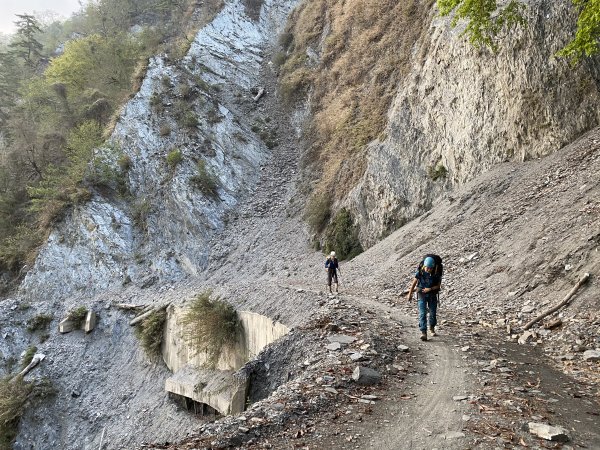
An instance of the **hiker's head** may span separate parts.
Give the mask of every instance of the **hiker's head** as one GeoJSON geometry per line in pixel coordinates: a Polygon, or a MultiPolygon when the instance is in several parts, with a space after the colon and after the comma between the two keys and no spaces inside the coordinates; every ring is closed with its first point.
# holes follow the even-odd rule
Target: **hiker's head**
{"type": "Polygon", "coordinates": [[[331,259],[332,258],[335,258],[335,251],[332,251],[330,254],[331,259]]]}
{"type": "Polygon", "coordinates": [[[435,266],[435,260],[431,257],[426,257],[423,263],[424,269],[428,269],[432,270],[435,266]]]}

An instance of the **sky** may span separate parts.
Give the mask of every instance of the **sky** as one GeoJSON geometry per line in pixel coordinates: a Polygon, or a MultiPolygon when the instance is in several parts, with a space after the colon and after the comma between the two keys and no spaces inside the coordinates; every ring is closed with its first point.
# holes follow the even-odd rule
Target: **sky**
{"type": "Polygon", "coordinates": [[[16,20],[15,14],[39,12],[52,11],[65,18],[69,17],[72,13],[80,9],[79,0],[0,0],[0,33],[12,33],[16,30],[13,22],[16,20]]]}

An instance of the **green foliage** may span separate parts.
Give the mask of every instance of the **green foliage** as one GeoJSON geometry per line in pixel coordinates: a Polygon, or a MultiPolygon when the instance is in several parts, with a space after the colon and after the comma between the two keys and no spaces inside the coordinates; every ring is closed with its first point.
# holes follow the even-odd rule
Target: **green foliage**
{"type": "Polygon", "coordinates": [[[218,183],[216,178],[208,169],[204,160],[198,160],[197,167],[198,173],[190,178],[190,182],[202,192],[206,196],[215,199],[218,197],[218,183]]]}
{"type": "Polygon", "coordinates": [[[84,181],[89,184],[99,187],[103,187],[117,191],[120,195],[127,193],[126,175],[131,166],[131,159],[128,155],[124,154],[118,145],[111,144],[105,145],[95,150],[91,165],[88,165],[88,170],[85,174],[84,181]]]}
{"type": "Polygon", "coordinates": [[[181,122],[182,126],[186,128],[192,129],[196,127],[198,127],[197,126],[199,122],[194,112],[192,111],[187,111],[183,116],[181,122]]]}
{"type": "Polygon", "coordinates": [[[154,312],[140,323],[135,329],[135,335],[139,340],[142,347],[149,358],[154,360],[160,357],[164,331],[164,326],[167,316],[166,311],[161,310],[154,312]]]}
{"type": "Polygon", "coordinates": [[[171,132],[171,126],[167,123],[162,123],[159,128],[159,134],[162,136],[168,136],[171,132]]]}
{"type": "Polygon", "coordinates": [[[431,180],[436,181],[440,179],[444,179],[447,175],[447,171],[446,167],[442,165],[444,164],[439,163],[437,165],[428,167],[428,175],[431,180]]]}
{"type": "MultiPolygon", "coordinates": [[[[31,198],[31,210],[40,217],[40,224],[44,227],[48,226],[61,217],[67,207],[76,204],[89,200],[90,192],[82,184],[94,148],[102,144],[102,129],[96,121],[85,122],[73,131],[68,138],[66,152],[67,162],[66,167],[48,166],[42,179],[37,186],[28,187],[28,192],[31,198]]],[[[101,172],[101,160],[96,168],[101,172]]],[[[94,170],[95,175],[101,175],[94,170]]]]}
{"type": "Polygon", "coordinates": [[[171,168],[169,169],[174,170],[177,166],[183,160],[183,156],[181,150],[177,149],[173,149],[167,154],[166,159],[167,165],[171,168]]]}
{"type": "Polygon", "coordinates": [[[85,320],[88,313],[88,309],[84,306],[80,306],[75,308],[70,311],[67,316],[67,320],[73,322],[75,329],[80,328],[85,320]]]}
{"type": "MultiPolygon", "coordinates": [[[[497,50],[497,36],[502,30],[524,25],[526,21],[524,17],[525,4],[519,0],[511,0],[503,6],[498,6],[498,2],[494,0],[436,0],[441,16],[446,16],[454,12],[454,16],[451,23],[455,27],[461,19],[465,19],[467,23],[462,35],[466,35],[471,43],[477,47],[486,46],[493,50],[497,50]]],[[[576,64],[583,58],[597,54],[599,50],[600,28],[600,0],[572,0],[573,6],[578,12],[578,18],[575,36],[557,55],[569,59],[572,64],[576,64]]]]}
{"type": "Polygon", "coordinates": [[[65,85],[69,100],[73,103],[82,98],[87,90],[98,89],[106,93],[111,104],[119,103],[130,89],[132,76],[136,68],[141,49],[138,41],[127,34],[122,33],[110,37],[106,37],[96,34],[68,42],[62,55],[52,60],[45,74],[47,80],[52,83],[61,83],[65,85]]]}
{"type": "Polygon", "coordinates": [[[354,225],[352,216],[348,210],[342,208],[336,215],[329,226],[327,227],[325,241],[325,248],[326,252],[335,251],[340,260],[351,259],[364,251],[358,237],[359,232],[358,227],[354,225]]]}
{"type": "Polygon", "coordinates": [[[36,38],[41,32],[40,24],[34,16],[26,14],[17,14],[18,20],[15,22],[17,26],[17,39],[9,45],[12,48],[15,55],[24,60],[29,67],[36,67],[42,57],[42,53],[43,46],[36,38]]]}
{"type": "Polygon", "coordinates": [[[27,330],[31,332],[42,330],[46,330],[49,325],[55,316],[48,314],[39,314],[32,318],[27,322],[27,330]]]}
{"type": "Polygon", "coordinates": [[[129,171],[131,167],[131,159],[128,155],[122,154],[119,158],[117,163],[122,172],[125,173],[129,171]]]}
{"type": "Polygon", "coordinates": [[[135,225],[145,232],[148,230],[147,221],[150,214],[152,208],[150,202],[146,199],[135,202],[132,209],[132,218],[135,225]]]}
{"type": "Polygon", "coordinates": [[[331,198],[329,194],[325,193],[319,193],[313,195],[308,201],[305,212],[305,219],[311,229],[315,232],[320,233],[326,226],[331,216],[331,198]]]}
{"type": "MultiPolygon", "coordinates": [[[[92,153],[85,150],[100,147],[103,129],[108,124],[117,108],[139,88],[150,55],[160,53],[173,41],[176,48],[185,49],[189,43],[192,0],[99,0],[85,3],[80,13],[65,22],[39,23],[30,15],[19,16],[19,32],[12,40],[12,46],[0,45],[0,147],[3,157],[0,162],[0,271],[13,270],[15,274],[35,257],[36,247],[44,240],[50,226],[64,214],[70,206],[90,199],[92,186],[125,189],[124,174],[129,163],[103,151],[92,160],[92,153]],[[92,134],[95,141],[91,147],[84,142],[76,142],[78,133],[84,139],[92,136],[84,130],[91,121],[97,125],[92,134]],[[63,54],[52,57],[47,68],[42,70],[39,63],[52,54],[58,45],[66,42],[63,54]],[[141,24],[145,28],[140,32],[131,33],[132,26],[141,24]]],[[[211,14],[219,8],[218,1],[208,5],[211,14]]]]}
{"type": "Polygon", "coordinates": [[[213,366],[217,364],[223,347],[231,347],[236,343],[237,335],[241,325],[236,311],[232,306],[218,298],[210,300],[211,291],[206,291],[195,298],[190,305],[182,320],[184,327],[184,339],[195,353],[206,352],[208,364],[213,366]]]}
{"type": "Polygon", "coordinates": [[[35,258],[36,250],[43,241],[44,236],[37,230],[25,225],[19,225],[12,230],[12,232],[2,239],[0,246],[0,266],[5,270],[17,273],[23,266],[32,264],[35,258]]]}
{"type": "Polygon", "coordinates": [[[476,47],[486,46],[496,52],[497,48],[496,37],[500,31],[512,29],[516,26],[521,26],[527,23],[523,15],[525,6],[519,1],[511,0],[505,5],[499,8],[497,0],[436,0],[441,16],[447,16],[454,11],[454,15],[451,22],[452,26],[456,26],[461,19],[467,19],[467,24],[461,35],[466,35],[471,43],[476,47]]]}
{"type": "Polygon", "coordinates": [[[33,389],[33,385],[23,380],[23,377],[18,376],[12,379],[8,377],[0,379],[0,448],[4,450],[12,448],[12,442],[15,438],[17,433],[18,424],[23,413],[25,405],[31,394],[33,389]]]}
{"type": "Polygon", "coordinates": [[[578,63],[582,58],[591,56],[597,54],[599,50],[600,28],[600,0],[573,0],[573,5],[579,10],[579,14],[576,33],[574,39],[561,50],[556,55],[569,59],[572,64],[578,63]]]}
{"type": "Polygon", "coordinates": [[[34,356],[37,351],[37,347],[33,346],[29,346],[31,347],[28,347],[23,356],[21,363],[21,370],[25,369],[31,362],[32,361],[34,356]]]}

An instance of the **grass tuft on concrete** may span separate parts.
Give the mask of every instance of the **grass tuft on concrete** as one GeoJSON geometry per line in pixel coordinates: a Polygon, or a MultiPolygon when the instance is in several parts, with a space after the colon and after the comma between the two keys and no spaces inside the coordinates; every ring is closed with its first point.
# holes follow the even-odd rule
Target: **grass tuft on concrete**
{"type": "Polygon", "coordinates": [[[205,352],[207,356],[207,363],[211,366],[216,366],[223,348],[232,346],[236,343],[238,331],[241,325],[235,308],[219,298],[210,299],[211,291],[205,291],[197,296],[192,302],[183,318],[184,332],[184,337],[189,346],[197,353],[205,352]]]}

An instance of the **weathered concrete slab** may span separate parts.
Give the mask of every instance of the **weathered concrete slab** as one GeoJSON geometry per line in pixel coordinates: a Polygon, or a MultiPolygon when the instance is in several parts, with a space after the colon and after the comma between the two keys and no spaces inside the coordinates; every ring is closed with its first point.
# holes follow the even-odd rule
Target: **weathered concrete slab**
{"type": "MultiPolygon", "coordinates": [[[[250,359],[254,357],[267,345],[275,341],[289,332],[289,328],[282,324],[262,315],[244,311],[238,311],[238,315],[241,325],[236,341],[236,345],[230,348],[224,347],[215,368],[222,370],[238,370],[250,359]]],[[[208,357],[203,351],[199,353],[188,345],[183,335],[182,319],[186,311],[182,308],[171,305],[167,309],[167,322],[165,326],[165,336],[163,340],[164,344],[162,351],[163,359],[170,370],[174,373],[178,372],[183,366],[190,365],[200,367],[207,365],[208,357]]]]}
{"type": "Polygon", "coordinates": [[[65,334],[63,333],[68,333],[74,330],[75,326],[74,322],[70,320],[65,318],[59,324],[59,332],[65,334]]]}
{"type": "Polygon", "coordinates": [[[240,413],[244,410],[248,380],[233,371],[228,371],[200,368],[190,365],[186,365],[165,381],[165,390],[191,399],[195,401],[209,405],[223,415],[240,413]]]}
{"type": "Polygon", "coordinates": [[[88,333],[94,329],[96,325],[97,317],[95,312],[90,310],[87,314],[86,317],[84,325],[84,329],[85,333],[88,333]]]}

